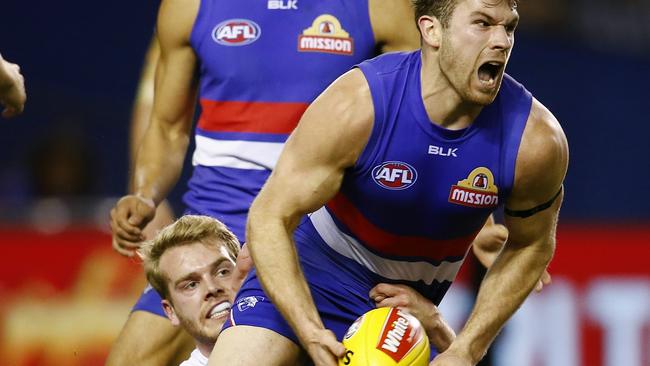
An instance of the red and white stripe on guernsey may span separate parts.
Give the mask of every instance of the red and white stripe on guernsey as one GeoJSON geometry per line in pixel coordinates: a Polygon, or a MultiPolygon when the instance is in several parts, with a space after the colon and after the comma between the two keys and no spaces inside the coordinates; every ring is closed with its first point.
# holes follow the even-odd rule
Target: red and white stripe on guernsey
{"type": "MultiPolygon", "coordinates": [[[[393,280],[422,281],[430,286],[435,281],[453,281],[463,261],[457,259],[452,262],[443,260],[437,265],[424,261],[404,261],[383,257],[372,252],[354,238],[340,231],[324,206],[309,216],[316,230],[327,245],[340,254],[357,262],[371,271],[382,277],[393,280]]],[[[408,250],[400,251],[408,247],[399,242],[394,242],[395,249],[391,252],[398,252],[402,256],[414,255],[408,250]]],[[[423,257],[426,250],[421,250],[416,256],[423,257]]],[[[462,257],[466,254],[468,247],[467,243],[462,257]]]]}
{"type": "MultiPolygon", "coordinates": [[[[281,135],[287,135],[292,132],[308,105],[307,103],[246,102],[222,101],[213,101],[202,98],[201,103],[202,111],[197,127],[207,132],[224,133],[236,133],[249,134],[249,136],[270,134],[281,135]]],[[[212,137],[196,135],[196,148],[193,158],[193,165],[214,166],[220,166],[243,169],[254,169],[258,170],[274,168],[284,144],[280,142],[274,142],[256,141],[252,138],[241,137],[237,139],[220,139],[212,137]]]]}

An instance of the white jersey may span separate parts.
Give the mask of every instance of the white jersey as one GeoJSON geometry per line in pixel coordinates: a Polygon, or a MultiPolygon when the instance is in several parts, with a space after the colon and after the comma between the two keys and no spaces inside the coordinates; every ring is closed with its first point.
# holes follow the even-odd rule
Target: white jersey
{"type": "Polygon", "coordinates": [[[196,350],[193,350],[190,356],[187,360],[182,362],[179,366],[207,366],[208,364],[208,358],[203,355],[198,349],[194,349],[196,350]]]}

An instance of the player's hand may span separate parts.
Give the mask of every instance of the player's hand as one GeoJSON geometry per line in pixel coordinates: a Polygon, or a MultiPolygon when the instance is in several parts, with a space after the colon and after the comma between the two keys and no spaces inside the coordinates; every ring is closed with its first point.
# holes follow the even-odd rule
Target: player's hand
{"type": "Polygon", "coordinates": [[[303,343],[307,352],[311,358],[315,366],[338,366],[338,359],[343,357],[346,350],[342,343],[338,342],[334,333],[327,329],[318,329],[303,341],[303,343]]]}
{"type": "Polygon", "coordinates": [[[477,235],[472,244],[473,253],[485,268],[490,268],[507,240],[508,236],[508,230],[504,225],[498,224],[486,224],[477,235]]]}
{"type": "Polygon", "coordinates": [[[459,354],[453,353],[448,350],[442,353],[435,357],[433,361],[428,366],[472,366],[474,365],[470,359],[459,354]]]}
{"type": "Polygon", "coordinates": [[[552,280],[551,276],[546,268],[544,272],[542,275],[536,285],[535,290],[535,291],[539,293],[543,288],[543,287],[548,285],[551,284],[552,280]]]}
{"type": "Polygon", "coordinates": [[[20,68],[18,65],[5,61],[0,58],[0,81],[0,104],[4,105],[4,110],[2,112],[2,116],[6,118],[10,118],[22,113],[26,99],[26,95],[23,76],[20,72],[20,68]]]}
{"type": "Polygon", "coordinates": [[[156,207],[153,200],[134,195],[127,195],[120,199],[110,213],[111,218],[112,242],[114,250],[123,255],[129,257],[133,256],[143,240],[145,239],[142,229],[153,219],[156,211],[156,207]]]}
{"type": "Polygon", "coordinates": [[[233,293],[237,293],[248,273],[253,266],[253,261],[251,256],[247,245],[244,243],[237,257],[235,266],[233,274],[231,277],[231,288],[233,293]]]}
{"type": "Polygon", "coordinates": [[[445,322],[436,305],[408,286],[404,285],[395,285],[382,283],[374,287],[369,293],[370,297],[375,303],[377,307],[399,307],[404,309],[418,319],[422,324],[428,336],[430,341],[439,352],[446,350],[455,338],[455,333],[451,327],[445,322]]]}

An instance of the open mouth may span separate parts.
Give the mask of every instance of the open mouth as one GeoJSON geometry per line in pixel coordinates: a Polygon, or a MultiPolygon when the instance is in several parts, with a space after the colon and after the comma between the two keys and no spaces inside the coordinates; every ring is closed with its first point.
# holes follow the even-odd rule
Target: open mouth
{"type": "Polygon", "coordinates": [[[223,317],[228,315],[231,308],[231,303],[227,301],[225,301],[214,306],[208,313],[206,317],[206,318],[211,319],[223,317]]]}
{"type": "Polygon", "coordinates": [[[484,85],[490,87],[496,86],[496,82],[503,68],[503,63],[495,61],[490,61],[481,65],[478,70],[478,77],[480,82],[484,85]]]}

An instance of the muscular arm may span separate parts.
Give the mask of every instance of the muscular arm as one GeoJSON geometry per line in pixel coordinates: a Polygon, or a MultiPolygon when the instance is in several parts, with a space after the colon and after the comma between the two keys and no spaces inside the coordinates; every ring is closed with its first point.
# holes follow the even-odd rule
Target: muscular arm
{"type": "Polygon", "coordinates": [[[354,69],[338,79],[307,109],[298,126],[287,142],[276,168],[251,207],[247,227],[248,244],[261,282],[266,292],[293,329],[317,365],[334,364],[332,353],[344,353],[343,346],[335,341],[333,334],[327,335],[316,309],[307,284],[301,271],[292,238],[292,233],[303,215],[320,207],[339,190],[345,168],[352,166],[360,154],[368,139],[372,128],[373,111],[370,92],[361,71],[354,69]],[[329,342],[329,350],[321,346],[324,338],[329,342]]]}
{"type": "MultiPolygon", "coordinates": [[[[156,35],[151,40],[142,69],[131,117],[129,142],[130,170],[133,173],[135,166],[135,160],[143,137],[149,125],[152,113],[154,96],[154,86],[155,72],[160,56],[160,49],[156,35]]],[[[132,186],[128,189],[132,192],[132,186]]]]}
{"type": "Polygon", "coordinates": [[[161,5],[158,20],[158,36],[160,47],[160,59],[156,72],[156,89],[152,114],[150,123],[142,139],[142,143],[138,151],[133,178],[134,193],[150,199],[157,203],[164,199],[179,177],[189,141],[196,96],[197,82],[195,74],[197,60],[189,42],[190,34],[198,9],[199,1],[165,0],[161,5]]]}
{"type": "MultiPolygon", "coordinates": [[[[470,317],[464,328],[450,347],[447,357],[459,356],[473,364],[479,361],[502,326],[517,309],[532,290],[552,257],[555,247],[555,231],[562,195],[560,195],[549,208],[526,218],[506,216],[506,224],[509,234],[506,244],[489,270],[480,288],[476,304],[470,317]]],[[[516,165],[514,189],[505,205],[512,210],[526,210],[547,202],[559,191],[566,172],[568,161],[568,148],[565,136],[556,120],[545,107],[535,100],[524,134],[516,165]]]]}
{"type": "Polygon", "coordinates": [[[111,226],[113,233],[113,247],[123,255],[131,256],[145,237],[142,230],[154,216],[156,207],[166,196],[180,176],[188,144],[196,96],[197,83],[195,75],[196,65],[196,57],[189,43],[190,33],[198,10],[199,0],[164,0],[159,11],[157,32],[161,53],[156,72],[154,103],[150,122],[145,132],[136,155],[134,170],[131,183],[131,194],[121,198],[111,212],[111,226]]]}
{"type": "Polygon", "coordinates": [[[420,48],[420,35],[415,24],[414,17],[414,11],[412,6],[410,0],[369,0],[369,13],[375,39],[382,53],[397,51],[410,51],[420,48]]]}
{"type": "MultiPolygon", "coordinates": [[[[160,47],[156,36],[154,35],[151,40],[145,58],[133,107],[130,125],[129,148],[130,157],[129,164],[130,168],[129,171],[132,175],[135,169],[135,159],[143,137],[149,125],[152,113],[154,96],[154,86],[156,67],[160,58],[160,47]]],[[[162,228],[172,223],[174,219],[174,213],[168,201],[165,200],[158,204],[154,217],[146,226],[143,231],[143,234],[146,239],[150,239],[162,228]]],[[[129,192],[133,192],[134,188],[132,186],[133,180],[131,176],[129,178],[129,192]]]]}

